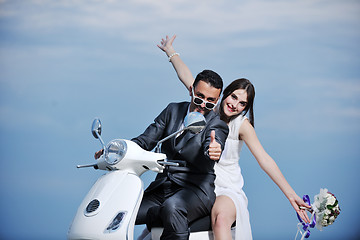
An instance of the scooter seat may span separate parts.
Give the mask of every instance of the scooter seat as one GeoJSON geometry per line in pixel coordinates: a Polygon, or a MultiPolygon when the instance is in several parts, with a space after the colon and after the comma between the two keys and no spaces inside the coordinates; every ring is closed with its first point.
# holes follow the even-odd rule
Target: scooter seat
{"type": "MultiPolygon", "coordinates": [[[[190,232],[197,232],[208,231],[212,231],[211,221],[211,217],[208,215],[194,221],[189,224],[189,228],[190,232]]],[[[152,224],[152,228],[164,227],[161,224],[152,224]]],[[[236,220],[232,225],[232,227],[235,227],[236,225],[236,220]]]]}
{"type": "MultiPolygon", "coordinates": [[[[210,240],[214,240],[214,237],[212,232],[211,223],[211,218],[210,216],[206,216],[202,218],[200,218],[190,223],[189,228],[191,234],[190,235],[189,240],[203,240],[205,239],[210,240]]],[[[147,240],[151,239],[155,240],[159,240],[163,230],[162,226],[154,226],[151,230],[151,234],[149,234],[146,239],[145,237],[143,240],[147,240]]],[[[236,222],[234,222],[231,230],[232,238],[233,240],[235,237],[235,229],[234,227],[236,222]]]]}
{"type": "MultiPolygon", "coordinates": [[[[200,218],[190,223],[189,228],[190,228],[190,232],[210,231],[212,230],[211,222],[211,218],[210,216],[206,216],[201,218],[200,218]]],[[[235,220],[231,227],[233,228],[236,226],[236,222],[235,220]]]]}

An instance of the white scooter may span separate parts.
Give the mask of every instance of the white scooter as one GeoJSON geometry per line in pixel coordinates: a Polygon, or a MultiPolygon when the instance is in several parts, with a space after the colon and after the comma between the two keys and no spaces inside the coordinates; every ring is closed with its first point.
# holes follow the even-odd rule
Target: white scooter
{"type": "MultiPolygon", "coordinates": [[[[178,163],[167,160],[166,155],[160,152],[161,147],[161,143],[172,137],[176,136],[180,131],[188,130],[198,133],[203,129],[206,123],[205,118],[201,114],[192,112],[186,117],[184,123],[185,127],[158,142],[154,152],[146,151],[130,140],[116,139],[109,142],[106,146],[101,138],[101,123],[99,119],[95,119],[92,126],[92,133],[94,137],[99,139],[104,150],[103,154],[95,164],[85,165],[78,165],[77,168],[91,167],[108,171],[97,180],[84,199],[79,207],[68,232],[68,240],[91,239],[102,239],[133,240],[135,222],[139,207],[142,200],[144,190],[142,181],[139,177],[146,171],[151,170],[155,172],[162,172],[166,165],[178,165],[178,163]]],[[[190,239],[213,239],[211,230],[209,231],[210,218],[208,217],[194,223],[190,230],[194,229],[202,232],[190,233],[190,239]]],[[[162,232],[162,228],[157,228],[152,230],[151,235],[146,238],[155,240],[159,239],[162,232]]]]}

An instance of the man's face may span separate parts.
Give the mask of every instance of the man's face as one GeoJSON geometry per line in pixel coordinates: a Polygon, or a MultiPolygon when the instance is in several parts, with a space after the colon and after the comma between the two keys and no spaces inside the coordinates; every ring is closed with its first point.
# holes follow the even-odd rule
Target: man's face
{"type": "Polygon", "coordinates": [[[205,115],[212,110],[206,108],[205,104],[206,104],[204,101],[211,103],[216,104],[219,99],[221,91],[221,89],[218,89],[205,82],[200,80],[197,85],[194,89],[190,89],[191,102],[190,107],[190,111],[193,112],[193,111],[198,112],[204,115],[205,115]],[[194,103],[194,96],[203,100],[203,102],[199,105],[194,103]],[[193,97],[192,91],[193,90],[194,95],[193,97]]]}

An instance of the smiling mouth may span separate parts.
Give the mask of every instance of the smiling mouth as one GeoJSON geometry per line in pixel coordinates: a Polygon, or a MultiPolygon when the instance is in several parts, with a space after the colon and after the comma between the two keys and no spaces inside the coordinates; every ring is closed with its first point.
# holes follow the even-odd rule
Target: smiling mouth
{"type": "Polygon", "coordinates": [[[228,105],[227,106],[228,110],[231,112],[235,112],[235,109],[231,107],[228,105]]]}

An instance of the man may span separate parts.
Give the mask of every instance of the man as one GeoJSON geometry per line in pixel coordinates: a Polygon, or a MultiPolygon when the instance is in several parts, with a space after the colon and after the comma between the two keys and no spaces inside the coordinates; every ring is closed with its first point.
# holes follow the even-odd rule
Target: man
{"type": "Polygon", "coordinates": [[[206,126],[200,134],[194,134],[189,131],[184,131],[181,135],[165,141],[162,145],[162,151],[167,155],[168,159],[181,160],[185,162],[184,166],[174,167],[175,166],[166,167],[163,173],[159,173],[156,178],[145,191],[135,224],[146,224],[149,229],[155,225],[162,225],[165,229],[160,239],[189,239],[188,224],[197,219],[210,214],[212,206],[215,200],[214,185],[215,176],[213,168],[215,160],[219,160],[220,154],[210,156],[208,151],[211,147],[223,149],[228,133],[228,127],[213,110],[219,99],[223,85],[221,77],[216,73],[210,70],[205,70],[198,74],[190,91],[191,102],[171,103],[166,107],[144,133],[132,140],[144,149],[151,151],[159,140],[182,128],[184,117],[190,112],[196,111],[204,115],[207,122],[206,126]]]}

